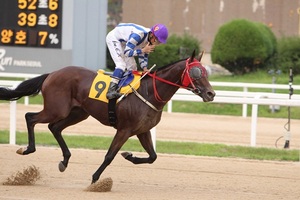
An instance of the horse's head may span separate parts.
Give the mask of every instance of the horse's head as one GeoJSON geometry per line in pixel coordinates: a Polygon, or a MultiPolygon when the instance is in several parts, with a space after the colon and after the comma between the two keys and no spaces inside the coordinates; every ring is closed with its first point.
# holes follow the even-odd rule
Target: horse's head
{"type": "Polygon", "coordinates": [[[200,62],[203,55],[203,51],[200,55],[198,61],[195,57],[195,50],[192,55],[189,59],[186,60],[186,66],[181,78],[181,81],[183,86],[191,88],[191,90],[194,94],[198,95],[202,98],[204,102],[213,101],[215,94],[214,90],[213,89],[208,80],[208,76],[207,72],[205,68],[200,62]]]}

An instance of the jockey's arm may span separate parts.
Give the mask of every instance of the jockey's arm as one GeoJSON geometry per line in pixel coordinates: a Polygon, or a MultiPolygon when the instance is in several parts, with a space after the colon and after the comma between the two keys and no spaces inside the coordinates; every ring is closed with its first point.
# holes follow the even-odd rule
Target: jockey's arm
{"type": "Polygon", "coordinates": [[[142,49],[136,49],[135,51],[135,48],[140,41],[142,40],[141,36],[135,33],[132,33],[129,37],[128,42],[127,40],[126,46],[124,50],[124,55],[129,57],[138,56],[142,55],[143,54],[142,49]]]}
{"type": "Polygon", "coordinates": [[[148,54],[142,54],[144,55],[140,55],[138,58],[139,62],[141,68],[145,71],[145,70],[143,69],[148,67],[148,54]]]}
{"type": "MultiPolygon", "coordinates": [[[[143,50],[141,49],[134,49],[137,45],[142,40],[141,36],[135,33],[132,33],[129,38],[129,39],[126,44],[125,50],[124,51],[124,55],[129,57],[138,56],[139,63],[141,68],[144,70],[144,68],[147,68],[148,64],[148,54],[143,52],[143,50]]],[[[147,44],[146,47],[150,45],[148,44],[147,44]]]]}

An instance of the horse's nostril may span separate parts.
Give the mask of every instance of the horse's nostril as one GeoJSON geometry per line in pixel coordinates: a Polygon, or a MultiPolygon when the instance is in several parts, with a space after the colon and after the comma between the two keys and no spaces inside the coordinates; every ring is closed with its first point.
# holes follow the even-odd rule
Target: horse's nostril
{"type": "Polygon", "coordinates": [[[215,96],[215,92],[209,91],[207,92],[207,96],[208,96],[212,98],[215,96]]]}

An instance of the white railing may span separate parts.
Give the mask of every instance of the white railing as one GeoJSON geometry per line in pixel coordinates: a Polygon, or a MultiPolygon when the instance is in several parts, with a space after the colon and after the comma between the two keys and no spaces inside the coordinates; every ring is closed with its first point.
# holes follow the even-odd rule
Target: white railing
{"type": "MultiPolygon", "coordinates": [[[[253,83],[235,82],[214,82],[212,81],[210,82],[213,87],[218,87],[216,86],[223,87],[227,87],[242,88],[243,90],[243,92],[248,92],[249,87],[250,88],[269,89],[275,90],[278,89],[283,89],[287,91],[288,93],[289,89],[289,85],[287,84],[269,84],[253,83]]],[[[242,116],[245,117],[247,116],[247,104],[243,104],[242,116]]],[[[293,88],[295,90],[300,90],[300,85],[294,85],[293,88]]]]}
{"type": "MultiPolygon", "coordinates": [[[[293,94],[289,100],[289,94],[260,92],[245,92],[231,91],[227,91],[215,90],[216,94],[213,103],[225,103],[238,104],[242,104],[247,106],[248,104],[269,105],[295,106],[299,106],[300,100],[300,94],[293,94]]],[[[183,89],[179,89],[171,99],[168,103],[167,108],[167,112],[170,113],[172,112],[172,101],[184,101],[203,102],[202,98],[196,95],[189,91],[183,89]]],[[[247,109],[243,109],[243,117],[247,117],[247,109]]]]}
{"type": "MultiPolygon", "coordinates": [[[[289,94],[274,93],[260,92],[248,92],[248,88],[285,89],[288,93],[289,85],[269,84],[240,83],[222,82],[211,82],[212,86],[231,87],[236,87],[243,88],[243,91],[229,91],[217,90],[215,100],[211,103],[222,103],[239,104],[243,104],[243,117],[247,117],[247,105],[252,104],[251,128],[251,146],[256,146],[256,135],[257,119],[258,105],[268,105],[291,106],[300,106],[300,95],[293,94],[291,99],[289,99],[289,94]]],[[[179,101],[187,101],[202,102],[202,99],[191,92],[183,89],[179,89],[178,91],[172,98],[168,103],[167,108],[167,112],[172,112],[172,101],[176,100],[179,101]]],[[[15,144],[16,120],[16,101],[10,103],[10,144],[15,144]]],[[[15,77],[22,78],[26,79],[31,78],[38,76],[38,74],[17,74],[17,75],[6,73],[0,73],[0,77],[15,77]]],[[[21,81],[0,80],[0,86],[9,87],[16,87],[21,81]]],[[[300,85],[293,85],[293,90],[300,90],[300,85]]]]}
{"type": "MultiPolygon", "coordinates": [[[[250,92],[225,91],[224,91],[215,91],[216,95],[212,103],[220,103],[241,104],[246,105],[245,107],[247,108],[247,104],[252,104],[251,126],[250,143],[251,146],[256,146],[256,135],[257,125],[258,109],[258,105],[264,105],[295,106],[300,106],[300,95],[292,95],[292,99],[289,99],[289,94],[272,93],[250,92]]],[[[203,102],[201,98],[195,95],[191,92],[180,88],[177,92],[168,103],[167,110],[170,114],[172,111],[172,101],[176,100],[177,101],[184,101],[203,102]]],[[[243,114],[244,117],[248,115],[243,114]]],[[[245,112],[247,114],[247,110],[245,112]]],[[[244,111],[244,105],[243,108],[244,111]]]]}
{"type": "MultiPolygon", "coordinates": [[[[250,96],[251,92],[249,93],[248,93],[248,89],[250,88],[269,89],[283,89],[287,91],[288,94],[289,89],[289,85],[281,84],[263,84],[238,82],[216,82],[212,81],[210,82],[213,87],[225,87],[242,88],[244,93],[242,94],[246,94],[247,92],[250,96]]],[[[245,117],[247,116],[247,104],[245,103],[244,102],[242,112],[242,116],[245,117]]],[[[299,90],[300,90],[300,85],[294,85],[292,86],[294,90],[294,91],[299,90]]],[[[172,101],[170,106],[169,104],[168,107],[168,112],[172,112],[172,107],[171,109],[172,101]]],[[[258,93],[253,93],[253,95],[256,95],[258,93]]],[[[230,92],[228,91],[222,91],[225,92],[230,92]]]]}
{"type": "Polygon", "coordinates": [[[0,72],[0,77],[13,78],[21,78],[25,80],[30,79],[28,78],[33,78],[40,75],[41,74],[35,74],[19,73],[12,73],[4,72],[0,72]]]}
{"type": "MultiPolygon", "coordinates": [[[[16,101],[11,101],[10,104],[10,133],[9,144],[15,144],[16,142],[16,101]]],[[[0,85],[1,87],[14,88],[19,84],[20,84],[21,81],[14,81],[4,80],[0,80],[0,85]]]]}

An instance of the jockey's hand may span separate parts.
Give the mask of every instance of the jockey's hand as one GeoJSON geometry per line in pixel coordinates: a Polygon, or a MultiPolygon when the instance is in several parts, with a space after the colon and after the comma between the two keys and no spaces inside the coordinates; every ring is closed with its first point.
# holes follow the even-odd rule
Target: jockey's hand
{"type": "Polygon", "coordinates": [[[155,47],[155,45],[152,45],[148,42],[146,46],[143,48],[142,47],[142,52],[148,54],[154,51],[155,47]]]}
{"type": "Polygon", "coordinates": [[[144,73],[151,71],[146,67],[144,67],[143,70],[144,73]]]}

